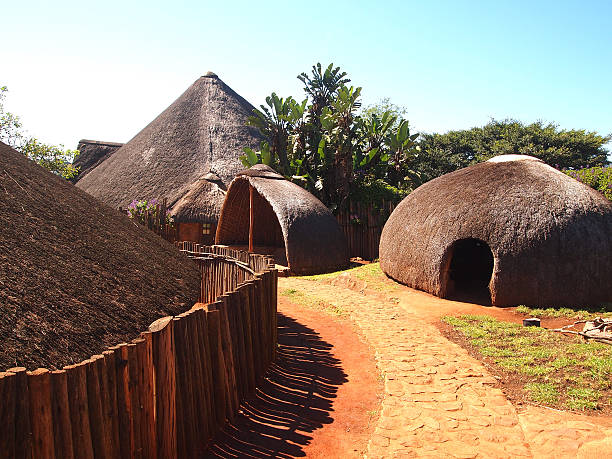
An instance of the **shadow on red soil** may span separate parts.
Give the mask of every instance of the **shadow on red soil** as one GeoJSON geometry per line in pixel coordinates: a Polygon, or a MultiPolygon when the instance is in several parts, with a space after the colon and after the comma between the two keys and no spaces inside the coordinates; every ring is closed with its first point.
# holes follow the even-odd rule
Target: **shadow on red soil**
{"type": "Polygon", "coordinates": [[[278,313],[278,334],[279,346],[276,362],[267,373],[265,380],[261,382],[255,396],[243,404],[241,413],[217,435],[206,457],[245,457],[249,458],[272,457],[285,458],[305,456],[304,447],[312,441],[311,433],[332,422],[333,402],[337,395],[338,387],[348,381],[340,361],[331,353],[332,345],[321,338],[319,333],[289,317],[278,313]]]}

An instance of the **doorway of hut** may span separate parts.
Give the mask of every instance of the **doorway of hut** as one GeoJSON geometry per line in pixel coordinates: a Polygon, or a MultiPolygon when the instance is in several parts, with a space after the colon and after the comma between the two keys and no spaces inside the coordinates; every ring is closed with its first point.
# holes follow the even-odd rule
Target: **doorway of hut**
{"type": "Polygon", "coordinates": [[[268,201],[251,185],[249,187],[249,230],[248,248],[250,252],[273,256],[277,265],[288,266],[284,239],[281,227],[277,216],[274,210],[268,201]]]}
{"type": "Polygon", "coordinates": [[[491,305],[491,296],[489,286],[493,272],[494,258],[491,250],[487,243],[479,239],[471,238],[456,240],[449,249],[445,265],[446,269],[444,275],[446,283],[446,298],[454,300],[486,305],[491,305]]]}

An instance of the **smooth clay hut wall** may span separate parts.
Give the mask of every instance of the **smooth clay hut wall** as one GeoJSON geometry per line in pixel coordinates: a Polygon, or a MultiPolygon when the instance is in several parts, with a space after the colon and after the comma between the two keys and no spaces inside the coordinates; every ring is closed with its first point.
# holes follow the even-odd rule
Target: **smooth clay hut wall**
{"type": "Polygon", "coordinates": [[[595,304],[612,300],[612,204],[599,193],[534,158],[499,158],[494,161],[482,163],[445,175],[423,185],[404,199],[391,215],[383,230],[380,245],[380,261],[382,270],[389,276],[409,286],[443,297],[453,294],[453,282],[449,280],[449,267],[457,241],[469,239],[488,246],[493,257],[492,273],[488,284],[491,304],[501,306],[524,304],[546,306],[595,304]]]}

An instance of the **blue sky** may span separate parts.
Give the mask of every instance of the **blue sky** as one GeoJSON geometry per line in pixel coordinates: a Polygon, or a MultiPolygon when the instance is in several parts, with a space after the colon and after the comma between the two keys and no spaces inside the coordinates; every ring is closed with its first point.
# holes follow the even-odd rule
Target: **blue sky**
{"type": "Polygon", "coordinates": [[[468,1],[310,2],[188,1],[101,1],[91,4],[81,1],[22,1],[2,5],[4,46],[0,47],[0,84],[10,88],[5,108],[19,115],[28,131],[44,141],[74,148],[80,138],[125,142],[151,121],[194,81],[208,70],[216,72],[226,83],[257,107],[273,91],[282,96],[303,97],[297,75],[317,62],[337,64],[350,75],[353,84],[363,87],[363,102],[366,106],[388,96],[393,103],[405,107],[413,129],[424,132],[443,132],[486,124],[491,117],[502,119],[508,117],[530,122],[540,119],[557,123],[563,128],[577,128],[607,134],[612,131],[612,2],[579,1],[468,1]]]}

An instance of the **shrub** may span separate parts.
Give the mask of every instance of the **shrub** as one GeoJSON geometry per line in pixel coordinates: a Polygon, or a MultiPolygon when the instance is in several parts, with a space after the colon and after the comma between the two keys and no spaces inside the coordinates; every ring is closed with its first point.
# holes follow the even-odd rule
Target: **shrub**
{"type": "Polygon", "coordinates": [[[563,171],[568,175],[589,186],[603,193],[606,198],[612,201],[612,166],[606,167],[595,167],[576,170],[569,170],[563,171]]]}

